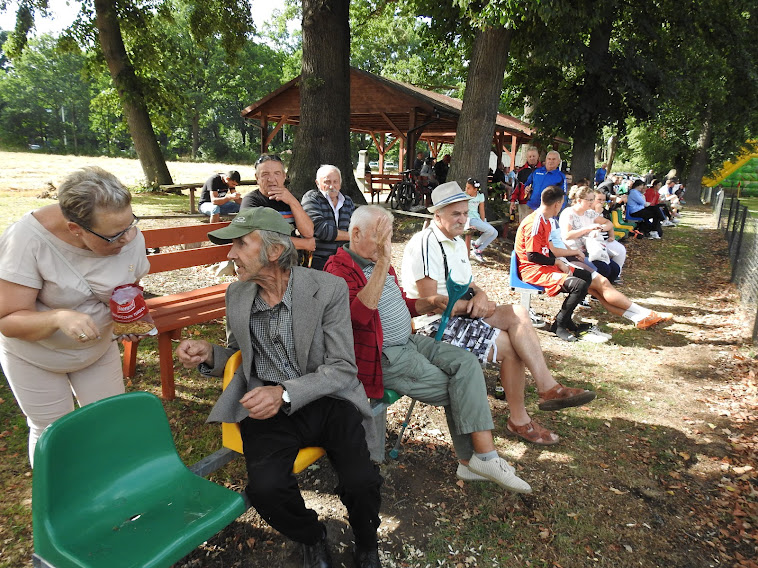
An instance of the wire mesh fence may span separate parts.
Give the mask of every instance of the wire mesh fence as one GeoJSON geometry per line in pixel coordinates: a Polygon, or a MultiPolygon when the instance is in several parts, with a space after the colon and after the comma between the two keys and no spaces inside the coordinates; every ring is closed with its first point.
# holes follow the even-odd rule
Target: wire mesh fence
{"type": "Polygon", "coordinates": [[[756,315],[754,319],[752,338],[754,344],[758,344],[758,217],[751,215],[749,207],[738,198],[736,191],[721,189],[711,195],[709,187],[708,194],[701,197],[704,202],[710,200],[714,216],[719,230],[723,231],[727,242],[731,269],[731,280],[739,290],[742,303],[756,310],[756,315]]]}

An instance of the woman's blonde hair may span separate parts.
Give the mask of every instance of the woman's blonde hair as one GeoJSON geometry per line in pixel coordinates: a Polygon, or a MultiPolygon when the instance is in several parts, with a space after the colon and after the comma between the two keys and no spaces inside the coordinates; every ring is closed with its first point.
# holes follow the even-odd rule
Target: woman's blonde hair
{"type": "Polygon", "coordinates": [[[569,192],[569,198],[573,205],[577,203],[581,200],[586,198],[590,194],[594,194],[595,190],[591,188],[586,185],[576,185],[572,186],[569,192]]]}

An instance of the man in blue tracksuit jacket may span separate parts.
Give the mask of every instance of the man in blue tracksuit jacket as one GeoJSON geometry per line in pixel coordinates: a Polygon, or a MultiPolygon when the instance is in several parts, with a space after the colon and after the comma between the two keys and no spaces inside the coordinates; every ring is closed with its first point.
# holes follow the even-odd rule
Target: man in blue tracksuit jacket
{"type": "Polygon", "coordinates": [[[548,186],[555,185],[559,187],[566,193],[566,180],[564,175],[558,168],[560,161],[560,154],[556,151],[551,151],[547,153],[544,166],[536,169],[529,177],[526,183],[527,191],[531,190],[531,194],[527,204],[532,210],[538,209],[541,204],[541,192],[548,186]]]}

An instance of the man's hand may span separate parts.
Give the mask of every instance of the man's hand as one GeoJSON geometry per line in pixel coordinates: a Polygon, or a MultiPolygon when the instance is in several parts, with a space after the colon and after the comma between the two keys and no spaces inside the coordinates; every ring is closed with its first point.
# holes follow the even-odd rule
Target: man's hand
{"type": "Polygon", "coordinates": [[[415,308],[417,312],[421,314],[436,313],[443,313],[447,305],[449,297],[445,295],[436,294],[431,296],[420,298],[416,301],[415,308]]]}
{"type": "Polygon", "coordinates": [[[473,318],[485,318],[489,317],[494,313],[496,305],[494,302],[489,301],[487,295],[483,291],[479,290],[474,297],[467,301],[466,310],[467,316],[473,318]]]}
{"type": "Polygon", "coordinates": [[[294,196],[286,187],[282,186],[283,187],[273,187],[268,189],[268,197],[273,200],[283,202],[292,205],[294,201],[294,203],[299,204],[299,202],[294,196]]]}
{"type": "Polygon", "coordinates": [[[202,363],[206,363],[209,366],[213,366],[213,349],[210,343],[204,340],[182,340],[175,351],[175,354],[185,368],[193,368],[202,363]]]}
{"type": "Polygon", "coordinates": [[[386,263],[388,269],[391,259],[391,247],[392,225],[389,220],[385,215],[381,215],[377,223],[376,230],[376,237],[377,253],[378,257],[377,264],[382,263],[386,263]]]}
{"type": "Polygon", "coordinates": [[[247,409],[251,418],[261,420],[267,419],[276,415],[283,404],[282,395],[285,389],[281,386],[264,386],[255,388],[247,393],[240,399],[240,403],[247,409]]]}
{"type": "Polygon", "coordinates": [[[585,255],[583,251],[579,249],[576,249],[576,253],[575,255],[580,261],[584,261],[585,259],[585,255]]]}

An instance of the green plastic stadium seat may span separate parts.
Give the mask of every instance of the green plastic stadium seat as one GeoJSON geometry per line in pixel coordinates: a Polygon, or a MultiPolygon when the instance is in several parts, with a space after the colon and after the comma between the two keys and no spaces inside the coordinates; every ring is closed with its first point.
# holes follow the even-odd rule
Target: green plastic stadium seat
{"type": "Polygon", "coordinates": [[[169,567],[233,521],[247,509],[241,495],[195,475],[187,469],[176,452],[167,417],[160,400],[148,392],[135,392],[107,398],[78,409],[56,421],[43,432],[36,447],[32,502],[35,565],[69,568],[169,567]]]}

